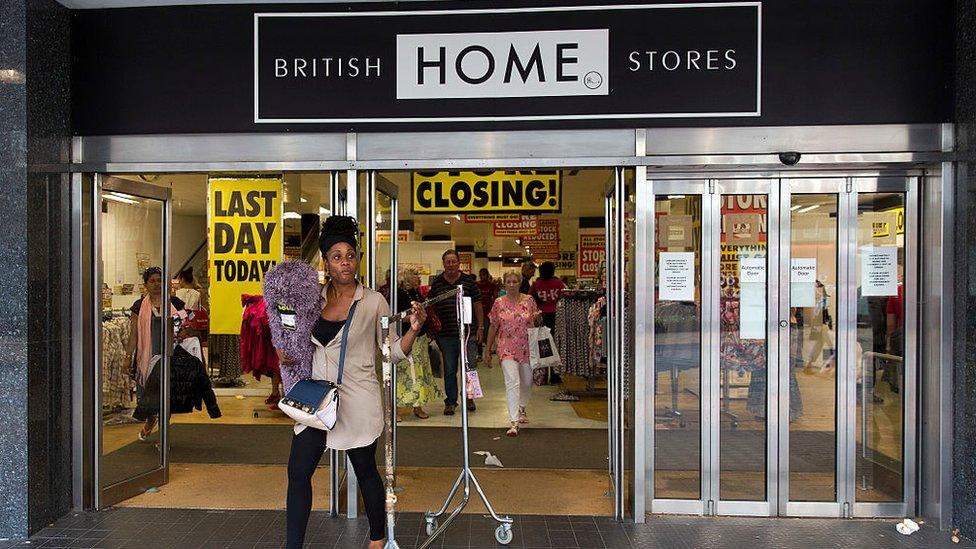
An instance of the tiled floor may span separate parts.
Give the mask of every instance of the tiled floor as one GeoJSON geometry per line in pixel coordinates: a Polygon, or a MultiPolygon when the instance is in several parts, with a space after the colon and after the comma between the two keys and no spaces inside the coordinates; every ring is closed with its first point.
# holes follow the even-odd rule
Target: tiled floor
{"type": "MultiPolygon", "coordinates": [[[[870,521],[793,519],[718,518],[655,516],[643,525],[614,523],[609,518],[540,516],[517,516],[514,527],[515,535],[510,547],[569,548],[748,548],[752,549],[798,547],[823,548],[976,548],[976,544],[963,539],[961,544],[952,544],[948,535],[924,524],[919,533],[906,537],[895,532],[894,521],[870,521]]],[[[0,541],[0,549],[12,547],[153,548],[277,548],[284,544],[284,511],[218,511],[170,509],[117,508],[98,513],[71,514],[27,541],[0,541]]],[[[340,549],[365,547],[368,528],[365,520],[332,519],[325,513],[315,512],[310,521],[306,547],[340,549]]],[[[462,515],[433,548],[477,548],[498,546],[494,538],[495,523],[480,515],[462,515]]],[[[407,514],[400,517],[397,530],[401,549],[414,549],[424,537],[421,515],[407,514]]]]}

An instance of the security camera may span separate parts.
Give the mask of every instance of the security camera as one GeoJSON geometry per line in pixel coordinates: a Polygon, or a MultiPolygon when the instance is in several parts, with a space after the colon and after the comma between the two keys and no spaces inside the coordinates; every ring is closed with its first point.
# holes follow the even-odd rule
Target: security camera
{"type": "Polygon", "coordinates": [[[782,164],[789,166],[795,165],[799,162],[801,158],[801,154],[799,152],[791,151],[779,153],[779,159],[782,164]]]}

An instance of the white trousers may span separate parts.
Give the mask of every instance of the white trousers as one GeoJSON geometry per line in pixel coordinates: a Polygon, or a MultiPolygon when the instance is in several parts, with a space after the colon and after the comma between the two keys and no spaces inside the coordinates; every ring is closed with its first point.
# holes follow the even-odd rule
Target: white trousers
{"type": "Polygon", "coordinates": [[[533,371],[529,363],[520,363],[515,360],[507,359],[500,362],[504,374],[508,406],[511,421],[518,421],[520,407],[525,407],[529,402],[533,380],[533,371]]]}

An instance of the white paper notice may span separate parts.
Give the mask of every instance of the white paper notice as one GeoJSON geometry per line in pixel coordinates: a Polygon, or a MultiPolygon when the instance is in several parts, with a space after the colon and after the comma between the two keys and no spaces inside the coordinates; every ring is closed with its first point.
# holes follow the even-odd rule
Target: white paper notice
{"type": "Polygon", "coordinates": [[[659,258],[659,273],[660,278],[659,301],[694,301],[694,294],[695,252],[661,252],[659,258]]]}
{"type": "Polygon", "coordinates": [[[816,285],[817,273],[816,258],[793,258],[791,262],[790,307],[814,307],[816,299],[816,285]]]}
{"type": "Polygon", "coordinates": [[[865,246],[860,249],[861,263],[861,295],[866,296],[896,296],[898,283],[897,274],[897,246],[865,246]]]}
{"type": "Polygon", "coordinates": [[[740,299],[739,308],[739,338],[744,339],[766,339],[766,257],[740,257],[739,262],[740,299]]]}

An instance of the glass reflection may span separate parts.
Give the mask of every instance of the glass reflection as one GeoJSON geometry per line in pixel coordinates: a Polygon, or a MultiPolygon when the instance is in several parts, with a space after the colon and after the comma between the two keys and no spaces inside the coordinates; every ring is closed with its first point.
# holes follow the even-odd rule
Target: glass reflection
{"type": "Polygon", "coordinates": [[[854,366],[857,370],[856,425],[856,500],[864,502],[899,502],[903,500],[904,426],[904,395],[905,317],[904,288],[905,247],[904,216],[905,196],[901,193],[860,193],[858,197],[857,318],[857,340],[854,366]]]}
{"type": "Polygon", "coordinates": [[[654,399],[655,458],[654,497],[661,499],[697,499],[701,497],[701,228],[701,196],[658,196],[655,201],[656,228],[655,321],[655,362],[656,389],[654,399]],[[689,260],[693,270],[693,293],[677,296],[662,274],[662,256],[680,262],[689,260]],[[662,254],[688,254],[666,256],[662,254]]]}
{"type": "Polygon", "coordinates": [[[158,420],[161,403],[159,376],[161,368],[160,360],[166,340],[164,330],[173,308],[161,306],[163,283],[161,269],[163,239],[162,202],[114,192],[104,192],[100,217],[102,266],[101,335],[102,465],[100,471],[100,483],[103,488],[154,470],[161,465],[158,420]]]}
{"type": "Polygon", "coordinates": [[[767,348],[767,223],[768,207],[766,195],[727,195],[722,197],[721,219],[720,308],[720,494],[721,500],[766,501],[767,348]]]}
{"type": "Polygon", "coordinates": [[[836,317],[837,259],[837,194],[796,194],[791,197],[790,303],[789,418],[789,500],[794,501],[836,501],[836,421],[837,413],[836,336],[834,321],[836,317]]]}

